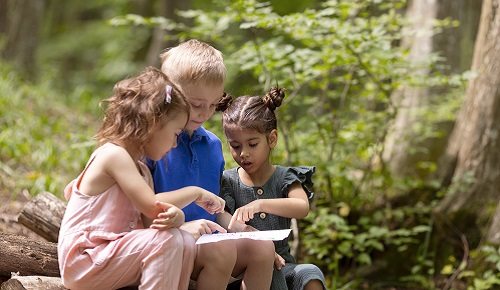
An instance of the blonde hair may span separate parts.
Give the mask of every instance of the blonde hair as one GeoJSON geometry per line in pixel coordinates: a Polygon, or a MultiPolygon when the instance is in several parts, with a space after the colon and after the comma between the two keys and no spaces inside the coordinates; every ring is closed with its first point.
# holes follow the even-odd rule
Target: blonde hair
{"type": "Polygon", "coordinates": [[[178,85],[185,84],[191,82],[213,85],[223,84],[226,76],[226,68],[223,61],[223,57],[221,52],[208,44],[194,39],[182,43],[177,46],[168,49],[160,55],[162,63],[161,68],[162,72],[168,76],[172,81],[178,85]]]}
{"type": "Polygon", "coordinates": [[[180,91],[160,70],[152,67],[148,67],[137,76],[123,80],[115,84],[112,96],[102,102],[106,107],[104,120],[96,136],[95,136],[100,145],[109,142],[119,142],[129,144],[137,144],[141,150],[148,141],[156,128],[157,130],[157,125],[170,120],[180,113],[184,113],[189,117],[190,109],[189,105],[180,91]],[[167,89],[167,86],[172,87],[167,89]]]}

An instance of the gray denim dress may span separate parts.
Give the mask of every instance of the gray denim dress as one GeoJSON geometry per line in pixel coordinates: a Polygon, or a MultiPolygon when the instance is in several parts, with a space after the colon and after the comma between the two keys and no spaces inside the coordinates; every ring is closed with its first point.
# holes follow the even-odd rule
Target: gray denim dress
{"type": "MultiPolygon", "coordinates": [[[[247,186],[240,179],[238,173],[238,168],[229,169],[224,171],[222,180],[221,193],[221,197],[225,199],[226,203],[226,208],[232,215],[236,209],[258,199],[265,199],[288,198],[289,187],[296,182],[300,182],[308,195],[309,200],[313,197],[312,188],[312,176],[315,170],[315,167],[286,167],[277,165],[274,173],[263,186],[247,186]]],[[[275,241],[276,252],[284,258],[287,264],[279,271],[275,270],[273,274],[273,280],[271,286],[271,290],[280,290],[285,289],[302,290],[308,282],[315,279],[319,280],[323,284],[323,288],[326,289],[326,285],[324,275],[318,267],[312,264],[296,264],[294,257],[290,254],[289,239],[287,238],[281,241],[275,241]]],[[[289,229],[291,224],[291,219],[267,213],[258,213],[247,224],[259,230],[274,230],[289,229]]]]}

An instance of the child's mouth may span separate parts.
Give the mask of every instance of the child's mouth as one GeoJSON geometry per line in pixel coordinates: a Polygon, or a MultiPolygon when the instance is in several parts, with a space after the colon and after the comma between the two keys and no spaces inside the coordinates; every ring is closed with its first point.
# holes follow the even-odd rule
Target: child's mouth
{"type": "Polygon", "coordinates": [[[252,163],[248,161],[244,161],[240,164],[244,167],[247,167],[251,165],[252,163]]]}

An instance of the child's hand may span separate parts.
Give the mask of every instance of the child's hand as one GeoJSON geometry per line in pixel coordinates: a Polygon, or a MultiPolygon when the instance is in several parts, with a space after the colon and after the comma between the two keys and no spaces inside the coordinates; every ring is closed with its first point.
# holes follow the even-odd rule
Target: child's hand
{"type": "Polygon", "coordinates": [[[276,270],[281,270],[284,265],[285,267],[285,260],[277,253],[275,253],[275,255],[274,266],[276,270]]]}
{"type": "Polygon", "coordinates": [[[197,240],[201,235],[206,234],[210,234],[217,231],[222,233],[226,233],[226,230],[222,227],[216,223],[208,220],[202,219],[198,220],[196,220],[184,223],[180,228],[185,231],[189,233],[197,240]]]}
{"type": "Polygon", "coordinates": [[[172,228],[181,226],[184,222],[184,214],[181,209],[171,204],[158,201],[156,200],[155,205],[162,210],[158,215],[157,218],[152,221],[150,228],[161,230],[164,230],[172,228]]]}
{"type": "Polygon", "coordinates": [[[223,212],[225,207],[225,200],[214,194],[206,190],[200,188],[202,193],[201,196],[194,202],[203,208],[208,212],[211,214],[214,214],[223,212]]]}
{"type": "Polygon", "coordinates": [[[246,205],[241,207],[236,210],[232,217],[230,224],[234,223],[236,220],[241,223],[245,223],[254,217],[255,214],[262,211],[260,207],[260,203],[259,200],[256,200],[251,202],[246,205]]]}
{"type": "Polygon", "coordinates": [[[258,230],[251,226],[241,222],[235,219],[231,219],[230,224],[229,222],[228,228],[229,232],[247,232],[256,231],[258,230]]]}

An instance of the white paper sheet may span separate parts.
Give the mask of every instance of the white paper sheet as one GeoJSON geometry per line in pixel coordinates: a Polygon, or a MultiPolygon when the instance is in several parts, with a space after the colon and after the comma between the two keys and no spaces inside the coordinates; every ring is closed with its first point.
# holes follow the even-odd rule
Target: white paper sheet
{"type": "Polygon", "coordinates": [[[234,239],[239,239],[246,238],[256,240],[274,240],[272,241],[282,240],[289,236],[291,229],[287,229],[283,230],[277,230],[259,231],[245,232],[229,233],[207,234],[202,235],[196,242],[196,244],[202,244],[215,242],[234,239]]]}

